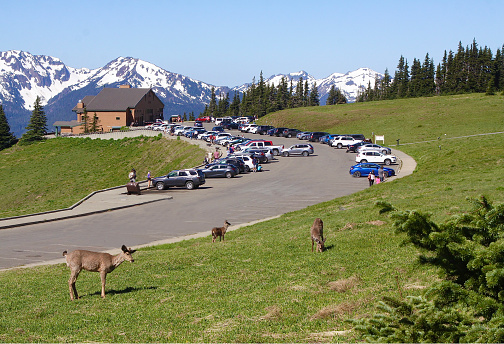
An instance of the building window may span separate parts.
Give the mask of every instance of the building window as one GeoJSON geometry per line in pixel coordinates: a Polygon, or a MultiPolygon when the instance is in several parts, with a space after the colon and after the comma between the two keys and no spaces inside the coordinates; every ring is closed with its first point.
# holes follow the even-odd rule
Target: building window
{"type": "Polygon", "coordinates": [[[116,117],[116,120],[120,120],[120,117],[116,117]]]}

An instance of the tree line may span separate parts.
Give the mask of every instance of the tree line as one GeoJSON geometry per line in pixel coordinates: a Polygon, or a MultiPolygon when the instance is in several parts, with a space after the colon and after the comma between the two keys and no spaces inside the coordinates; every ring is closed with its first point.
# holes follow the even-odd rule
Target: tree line
{"type": "Polygon", "coordinates": [[[393,79],[387,69],[382,79],[376,81],[373,88],[369,83],[367,88],[359,93],[356,102],[380,100],[386,100],[427,96],[460,94],[465,93],[484,93],[492,95],[499,91],[504,91],[504,46],[493,55],[491,49],[485,46],[484,48],[479,47],[475,39],[472,44],[464,48],[460,41],[456,52],[445,50],[442,62],[435,67],[433,60],[427,52],[423,62],[415,57],[410,67],[407,60],[401,55],[393,79]]]}
{"type": "MultiPolygon", "coordinates": [[[[211,88],[211,97],[210,101],[200,116],[222,117],[227,116],[252,116],[259,118],[264,116],[269,113],[286,109],[320,105],[320,98],[316,82],[310,89],[308,81],[300,77],[295,86],[292,80],[288,81],[287,77],[282,77],[277,86],[266,83],[261,72],[257,84],[254,78],[250,87],[242,93],[237,91],[231,100],[228,94],[221,94],[218,98],[215,92],[215,88],[211,88]]],[[[330,90],[326,105],[332,105],[346,103],[347,99],[340,90],[333,85],[330,90]]]]}

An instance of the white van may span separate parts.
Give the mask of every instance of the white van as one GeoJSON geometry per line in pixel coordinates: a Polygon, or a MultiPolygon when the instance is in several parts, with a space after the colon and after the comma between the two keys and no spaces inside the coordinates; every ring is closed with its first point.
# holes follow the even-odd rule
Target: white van
{"type": "Polygon", "coordinates": [[[215,118],[215,125],[218,126],[222,124],[224,122],[231,122],[232,120],[232,118],[230,117],[218,117],[220,118],[215,118]]]}

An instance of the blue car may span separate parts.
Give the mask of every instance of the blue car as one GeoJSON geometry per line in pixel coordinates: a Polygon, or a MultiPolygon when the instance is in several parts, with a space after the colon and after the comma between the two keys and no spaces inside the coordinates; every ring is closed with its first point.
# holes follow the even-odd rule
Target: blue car
{"type": "MultiPolygon", "coordinates": [[[[370,173],[372,170],[375,175],[378,175],[378,171],[380,167],[380,165],[372,163],[361,163],[350,167],[350,169],[349,173],[354,177],[367,177],[370,173]]],[[[395,174],[395,170],[391,168],[385,167],[383,167],[384,175],[385,178],[396,175],[395,174]]]]}
{"type": "Polygon", "coordinates": [[[331,140],[332,140],[336,137],[341,135],[337,134],[329,134],[324,136],[323,136],[319,139],[320,143],[325,144],[330,144],[331,140]]]}

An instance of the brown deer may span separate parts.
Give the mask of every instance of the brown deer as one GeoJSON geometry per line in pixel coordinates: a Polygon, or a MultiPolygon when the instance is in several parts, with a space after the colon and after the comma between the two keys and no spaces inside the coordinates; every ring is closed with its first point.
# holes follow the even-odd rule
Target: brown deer
{"type": "Polygon", "coordinates": [[[106,275],[111,272],[125,260],[133,262],[132,254],[137,251],[122,245],[122,252],[114,256],[108,253],[95,252],[84,250],[76,250],[70,253],[64,250],[63,254],[66,258],[66,262],[71,271],[70,278],[68,282],[71,300],[78,299],[79,297],[76,288],[76,280],[82,269],[94,272],[100,272],[101,282],[102,286],[101,293],[101,297],[105,299],[105,291],[106,275]]]}
{"type": "Polygon", "coordinates": [[[323,222],[320,218],[316,218],[311,228],[312,251],[313,253],[314,246],[314,242],[316,242],[317,243],[316,252],[323,252],[325,248],[324,246],[325,242],[326,239],[324,239],[323,234],[323,222]]]}
{"type": "Polygon", "coordinates": [[[219,241],[224,241],[224,239],[226,232],[228,228],[231,225],[226,219],[223,227],[214,227],[211,232],[212,234],[212,243],[214,243],[215,242],[217,237],[219,237],[219,241]]]}

